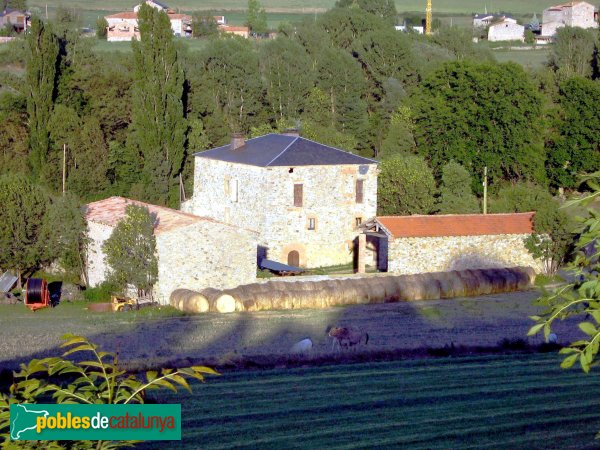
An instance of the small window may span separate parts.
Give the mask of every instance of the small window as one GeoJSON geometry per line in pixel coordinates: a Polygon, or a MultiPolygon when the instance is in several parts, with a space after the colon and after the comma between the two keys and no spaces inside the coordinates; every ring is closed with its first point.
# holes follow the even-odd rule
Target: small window
{"type": "Polygon", "coordinates": [[[307,226],[308,230],[316,230],[316,218],[308,218],[308,221],[307,226]]]}
{"type": "Polygon", "coordinates": [[[294,206],[297,207],[302,207],[303,205],[303,184],[294,184],[294,206]]]}
{"type": "Polygon", "coordinates": [[[231,201],[236,202],[238,202],[238,180],[234,179],[231,179],[229,185],[229,192],[231,201]]]}
{"type": "Polygon", "coordinates": [[[355,220],[355,226],[357,227],[361,226],[362,222],[362,217],[356,217],[355,220]]]}
{"type": "Polygon", "coordinates": [[[364,180],[356,180],[356,203],[363,203],[364,196],[363,193],[364,184],[364,180]]]}

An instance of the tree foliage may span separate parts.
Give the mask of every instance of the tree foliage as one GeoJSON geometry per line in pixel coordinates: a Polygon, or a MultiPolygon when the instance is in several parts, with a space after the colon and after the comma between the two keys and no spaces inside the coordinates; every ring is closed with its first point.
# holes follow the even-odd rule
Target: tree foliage
{"type": "Polygon", "coordinates": [[[0,205],[2,205],[2,220],[0,220],[0,268],[16,270],[20,274],[33,270],[49,260],[47,248],[48,230],[46,226],[49,203],[49,197],[44,190],[24,177],[17,175],[5,175],[0,177],[0,205]]]}
{"type": "Polygon", "coordinates": [[[462,166],[454,161],[450,161],[443,167],[441,180],[440,195],[436,206],[440,214],[461,214],[476,213],[480,212],[479,202],[471,190],[472,182],[471,174],[462,166]]]}
{"type": "Polygon", "coordinates": [[[380,165],[380,174],[378,180],[378,215],[397,215],[428,214],[432,212],[435,200],[436,187],[433,175],[425,160],[421,156],[396,157],[383,161],[380,165]]]}
{"type": "MultiPolygon", "coordinates": [[[[564,368],[570,368],[578,361],[584,372],[589,372],[592,367],[598,365],[597,354],[599,349],[600,331],[600,282],[597,275],[600,270],[600,216],[597,210],[589,207],[586,217],[580,219],[579,237],[576,243],[576,252],[574,260],[565,268],[570,275],[571,280],[552,290],[543,290],[538,303],[546,309],[540,314],[531,318],[537,323],[530,328],[528,335],[534,335],[542,330],[547,340],[556,320],[562,320],[572,317],[580,317],[582,321],[577,326],[585,337],[572,343],[560,351],[565,357],[560,366],[564,368]]],[[[596,199],[600,197],[600,186],[596,183],[600,177],[600,173],[596,173],[588,182],[593,191],[579,199],[573,201],[567,206],[578,205],[589,205],[596,199]]]]}
{"type": "Polygon", "coordinates": [[[53,107],[55,91],[59,47],[57,39],[48,25],[43,23],[39,18],[34,16],[31,21],[31,25],[26,40],[26,80],[27,106],[29,130],[30,162],[34,177],[44,180],[52,178],[46,165],[49,149],[49,130],[47,126],[53,107]]]}
{"type": "Polygon", "coordinates": [[[202,38],[213,37],[219,34],[219,30],[217,22],[213,16],[208,14],[198,14],[198,13],[193,16],[192,27],[192,33],[193,37],[198,38],[202,38]]]}
{"type": "Polygon", "coordinates": [[[131,131],[129,145],[143,157],[143,166],[140,186],[146,200],[174,206],[178,203],[178,176],[182,169],[184,154],[185,135],[187,124],[184,116],[183,101],[184,75],[178,60],[178,54],[174,44],[170,21],[166,13],[143,4],[138,13],[140,34],[140,42],[133,40],[134,66],[133,103],[131,131]]]}
{"type": "Polygon", "coordinates": [[[246,24],[249,28],[251,33],[255,35],[261,35],[267,32],[268,28],[265,9],[263,8],[258,0],[248,0],[246,24]]]}
{"type": "Polygon", "coordinates": [[[156,251],[156,239],[154,235],[155,218],[151,215],[147,208],[131,204],[126,207],[126,217],[119,222],[103,245],[107,267],[107,280],[112,284],[123,291],[127,290],[128,286],[133,286],[140,295],[148,294],[157,280],[158,274],[158,263],[156,251]]]}
{"type": "Polygon", "coordinates": [[[598,65],[598,57],[597,53],[598,41],[598,36],[596,30],[588,30],[577,27],[562,27],[557,30],[554,44],[549,64],[564,79],[574,76],[587,77],[591,77],[597,69],[598,65]]]}
{"type": "Polygon", "coordinates": [[[448,160],[455,160],[473,173],[478,173],[487,165],[492,181],[527,179],[545,182],[544,151],[538,136],[542,100],[522,68],[512,63],[504,64],[476,63],[467,61],[447,63],[422,84],[416,97],[415,120],[415,137],[418,150],[430,159],[432,165],[437,172],[448,160]]]}

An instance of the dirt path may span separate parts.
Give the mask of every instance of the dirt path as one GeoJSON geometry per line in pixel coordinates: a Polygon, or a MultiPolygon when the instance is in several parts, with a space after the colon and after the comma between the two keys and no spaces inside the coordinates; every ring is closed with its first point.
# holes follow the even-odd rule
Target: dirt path
{"type": "MultiPolygon", "coordinates": [[[[14,368],[27,359],[59,354],[60,336],[66,332],[82,334],[101,344],[105,349],[118,351],[122,361],[136,365],[154,365],[176,360],[195,361],[208,359],[222,364],[244,357],[260,355],[289,355],[292,344],[309,336],[314,343],[313,356],[332,354],[332,343],[326,332],[329,326],[350,326],[368,333],[370,337],[368,345],[358,350],[381,352],[403,349],[438,348],[453,344],[457,346],[494,346],[504,339],[525,339],[534,345],[542,342],[541,336],[526,338],[526,333],[532,323],[528,316],[538,313],[538,308],[531,303],[538,296],[535,291],[456,299],[353,306],[320,310],[297,310],[150,318],[135,312],[118,314],[108,313],[91,313],[84,311],[81,305],[65,305],[31,314],[21,305],[0,305],[0,369],[14,368]]],[[[556,330],[560,340],[565,341],[577,337],[575,326],[558,323],[556,330]]]]}

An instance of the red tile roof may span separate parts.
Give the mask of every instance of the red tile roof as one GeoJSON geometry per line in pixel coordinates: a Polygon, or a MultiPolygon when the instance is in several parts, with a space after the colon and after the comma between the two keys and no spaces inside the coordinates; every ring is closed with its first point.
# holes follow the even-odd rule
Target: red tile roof
{"type": "Polygon", "coordinates": [[[391,216],[384,216],[375,218],[380,224],[393,238],[406,237],[464,236],[511,234],[529,234],[533,232],[533,223],[534,211],[525,213],[495,214],[435,215],[391,216]]]}
{"type": "Polygon", "coordinates": [[[104,17],[107,19],[111,18],[120,19],[137,19],[137,12],[127,11],[125,12],[121,12],[114,14],[106,16],[104,17]]]}
{"type": "Polygon", "coordinates": [[[212,221],[211,219],[200,217],[169,208],[150,204],[134,200],[121,197],[111,197],[106,199],[90,203],[86,205],[86,220],[107,225],[112,227],[116,226],[125,216],[125,212],[126,206],[132,204],[147,207],[151,214],[156,215],[157,222],[155,226],[155,233],[158,234],[179,228],[188,226],[201,221],[212,221]]]}

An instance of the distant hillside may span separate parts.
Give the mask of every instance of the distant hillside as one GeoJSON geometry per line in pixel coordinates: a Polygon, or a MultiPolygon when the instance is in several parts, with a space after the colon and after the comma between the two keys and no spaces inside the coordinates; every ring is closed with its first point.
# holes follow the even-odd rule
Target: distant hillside
{"type": "MultiPolygon", "coordinates": [[[[490,12],[498,11],[511,12],[517,14],[532,14],[536,12],[539,16],[543,9],[551,5],[561,3],[548,0],[496,0],[433,0],[433,11],[442,14],[470,14],[474,12],[483,12],[485,7],[490,12]]],[[[129,0],[51,0],[47,1],[35,0],[29,0],[27,4],[43,9],[47,5],[51,8],[61,5],[69,8],[73,7],[85,10],[126,10],[131,9],[133,1],[129,0]]],[[[262,0],[261,3],[268,12],[304,12],[323,11],[334,6],[335,0],[262,0]]],[[[245,9],[247,5],[247,0],[175,0],[164,2],[176,9],[188,10],[215,9],[220,11],[245,9]]],[[[426,0],[396,0],[397,11],[424,11],[426,0]]]]}

